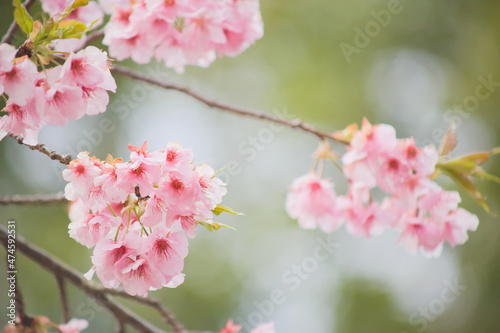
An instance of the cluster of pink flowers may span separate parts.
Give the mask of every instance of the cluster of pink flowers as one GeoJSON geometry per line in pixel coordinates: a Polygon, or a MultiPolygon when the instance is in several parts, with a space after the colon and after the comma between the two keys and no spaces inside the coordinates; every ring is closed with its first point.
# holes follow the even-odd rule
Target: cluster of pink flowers
{"type": "Polygon", "coordinates": [[[342,157],[342,169],[349,183],[349,190],[346,196],[337,196],[332,182],[313,172],[295,180],[287,197],[286,208],[290,217],[298,219],[300,226],[307,229],[318,227],[325,232],[333,232],[345,224],[348,231],[355,235],[368,237],[379,233],[388,227],[401,231],[400,241],[406,249],[413,253],[420,249],[425,255],[434,256],[440,255],[445,240],[453,246],[466,242],[468,238],[467,231],[476,230],[479,222],[477,217],[457,205],[462,201],[457,191],[446,191],[433,181],[436,166],[439,156],[434,146],[417,147],[413,139],[397,139],[394,128],[388,125],[382,124],[372,126],[365,120],[361,129],[353,131],[348,150],[342,157]],[[378,193],[374,191],[376,187],[383,190],[378,193]],[[382,198],[377,200],[380,194],[382,198]]]}
{"type": "Polygon", "coordinates": [[[258,0],[142,0],[135,1],[123,0],[117,1],[99,0],[106,12],[111,13],[111,18],[105,29],[104,44],[109,46],[110,55],[119,60],[131,57],[136,63],[148,63],[154,56],[159,61],[164,61],[167,67],[173,68],[179,72],[183,71],[185,65],[196,65],[205,67],[215,60],[216,56],[235,56],[247,48],[263,35],[263,25],[260,13],[258,0]]]}
{"type": "MultiPolygon", "coordinates": [[[[275,333],[274,327],[274,323],[270,321],[270,323],[261,324],[251,331],[250,333],[275,333]]],[[[234,324],[232,320],[229,320],[226,324],[226,326],[219,332],[222,333],[239,333],[242,327],[239,325],[234,324]]]]}
{"type": "Polygon", "coordinates": [[[95,272],[106,288],[117,288],[121,283],[125,291],[133,295],[146,295],[148,290],[158,289],[164,286],[174,287],[183,282],[184,276],[181,272],[188,252],[188,243],[183,231],[191,238],[195,237],[197,225],[218,225],[212,221],[214,211],[226,193],[225,184],[215,176],[214,170],[206,164],[194,167],[192,163],[192,151],[183,148],[177,143],[169,143],[165,149],[149,153],[145,144],[139,148],[128,146],[131,152],[129,163],[110,157],[104,162],[94,157],[89,157],[87,152],[80,153],[63,173],[63,178],[70,183],[65,187],[65,197],[73,202],[70,211],[70,219],[69,232],[70,236],[89,248],[95,246],[92,261],[94,266],[89,272],[89,278],[95,272]]]}
{"type": "MultiPolygon", "coordinates": [[[[73,9],[69,15],[64,19],[65,21],[72,20],[77,20],[88,26],[92,26],[94,30],[102,24],[104,17],[104,13],[100,5],[94,1],[90,1],[87,5],[73,9]]],[[[76,1],[74,0],[41,0],[42,4],[42,9],[53,17],[56,18],[76,1]]],[[[52,44],[56,50],[66,52],[72,52],[82,48],[87,39],[85,33],[80,39],[74,38],[55,40],[52,44]]]]}
{"type": "Polygon", "coordinates": [[[61,126],[66,124],[69,120],[82,118],[85,114],[94,115],[104,112],[109,101],[108,91],[116,92],[116,84],[110,72],[107,54],[95,47],[90,46],[76,53],[69,53],[63,65],[52,67],[38,72],[37,66],[26,56],[16,58],[16,50],[13,46],[6,44],[0,44],[0,94],[6,94],[8,98],[6,106],[2,111],[8,114],[0,118],[0,140],[9,133],[23,136],[27,144],[33,145],[38,143],[38,133],[44,125],[52,125],[61,126]]]}

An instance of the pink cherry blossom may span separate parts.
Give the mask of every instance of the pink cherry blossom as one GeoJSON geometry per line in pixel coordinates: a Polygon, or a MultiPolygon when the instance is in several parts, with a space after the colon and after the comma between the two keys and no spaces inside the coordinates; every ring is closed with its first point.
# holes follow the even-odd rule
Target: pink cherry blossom
{"type": "Polygon", "coordinates": [[[64,324],[60,324],[59,326],[59,330],[63,333],[79,333],[84,330],[88,327],[88,321],[83,319],[78,319],[74,318],[64,324]]]}
{"type": "Polygon", "coordinates": [[[161,289],[165,279],[162,273],[151,265],[151,263],[145,258],[141,257],[137,259],[129,262],[127,266],[121,271],[122,275],[121,280],[124,289],[129,295],[147,296],[147,293],[151,288],[156,289],[161,289]]]}
{"type": "Polygon", "coordinates": [[[35,102],[32,100],[22,107],[14,103],[9,100],[6,106],[2,111],[8,113],[8,114],[0,118],[0,140],[9,133],[21,136],[24,138],[24,142],[31,145],[36,145],[38,142],[38,134],[42,126],[40,116],[37,111],[35,102]]]}
{"type": "Polygon", "coordinates": [[[32,98],[35,87],[35,83],[38,72],[35,64],[29,60],[30,59],[26,56],[16,59],[10,71],[0,72],[0,86],[3,85],[4,91],[12,102],[20,106],[23,106],[32,98]]]}
{"type": "Polygon", "coordinates": [[[161,171],[159,167],[151,163],[146,159],[140,158],[132,163],[117,163],[116,167],[117,181],[117,185],[129,193],[134,192],[135,186],[139,185],[141,191],[141,195],[145,196],[149,195],[153,188],[154,183],[158,180],[161,171]]]}
{"type": "Polygon", "coordinates": [[[63,84],[61,83],[54,83],[51,87],[40,94],[41,95],[39,99],[37,99],[37,108],[40,109],[46,124],[51,125],[56,125],[61,126],[66,125],[69,120],[79,119],[85,114],[86,108],[85,101],[82,95],[83,93],[81,87],[63,84]]]}
{"type": "Polygon", "coordinates": [[[263,35],[263,26],[260,14],[258,0],[244,1],[218,1],[198,0],[194,1],[182,0],[171,1],[151,0],[137,1],[128,6],[124,2],[120,2],[112,9],[109,5],[108,1],[104,0],[106,10],[112,10],[111,22],[106,26],[103,43],[109,46],[110,54],[120,60],[131,57],[137,63],[148,63],[153,55],[159,60],[163,60],[168,67],[174,68],[177,72],[182,73],[186,65],[194,65],[206,67],[216,59],[216,55],[235,56],[247,48],[263,35]]]}
{"type": "Polygon", "coordinates": [[[222,333],[239,333],[242,326],[234,324],[232,319],[230,319],[226,324],[226,326],[219,332],[222,333]]]}
{"type": "Polygon", "coordinates": [[[68,169],[64,170],[62,174],[64,180],[70,183],[66,187],[66,197],[70,200],[74,200],[81,195],[85,194],[85,192],[89,190],[93,184],[94,178],[102,174],[102,170],[96,163],[96,159],[89,157],[88,152],[83,152],[78,154],[77,159],[70,162],[68,169]]]}
{"type": "Polygon", "coordinates": [[[10,72],[13,66],[13,61],[17,52],[15,48],[11,45],[3,43],[1,43],[0,46],[0,72],[10,72]]]}
{"type": "Polygon", "coordinates": [[[95,272],[105,287],[116,288],[122,285],[125,291],[131,294],[145,296],[149,290],[155,290],[164,287],[174,288],[184,282],[183,266],[188,252],[187,236],[194,239],[200,221],[208,229],[221,226],[212,221],[213,211],[221,201],[226,192],[224,185],[220,179],[216,178],[214,170],[207,165],[195,166],[192,162],[192,151],[183,148],[177,143],[167,145],[166,149],[150,152],[146,142],[139,147],[129,145],[130,161],[125,162],[121,159],[108,156],[105,162],[91,156],[86,152],[80,153],[77,159],[71,162],[62,177],[68,182],[65,191],[66,198],[73,201],[70,210],[70,219],[69,232],[71,237],[89,248],[95,246],[92,262],[93,266],[85,276],[90,280],[95,272]]]}
{"type": "Polygon", "coordinates": [[[216,173],[210,166],[206,164],[202,164],[196,168],[196,172],[198,173],[200,186],[205,196],[203,200],[211,210],[215,208],[218,204],[222,202],[222,197],[227,193],[227,189],[224,187],[226,184],[222,182],[222,180],[216,177],[216,173]]]}
{"type": "Polygon", "coordinates": [[[188,253],[188,243],[185,235],[181,232],[173,232],[169,231],[165,228],[155,228],[152,234],[151,233],[147,239],[146,246],[146,252],[145,256],[150,264],[157,270],[163,274],[164,280],[161,285],[165,285],[171,282],[173,278],[179,274],[182,270],[184,265],[184,259],[188,253]]]}
{"type": "Polygon", "coordinates": [[[66,60],[62,68],[60,76],[61,82],[66,84],[84,87],[84,88],[91,89],[99,88],[112,91],[116,91],[116,84],[109,70],[108,58],[106,53],[93,46],[88,46],[88,47],[76,53],[72,53],[66,60]]]}
{"type": "Polygon", "coordinates": [[[121,218],[102,214],[103,213],[88,214],[84,219],[72,221],[69,225],[69,233],[71,237],[89,248],[93,247],[99,240],[106,237],[113,228],[121,225],[121,218]]]}
{"type": "Polygon", "coordinates": [[[313,173],[309,173],[299,178],[294,181],[287,196],[286,207],[288,213],[290,217],[298,219],[299,224],[302,228],[309,229],[313,229],[319,226],[319,228],[326,232],[331,232],[338,229],[342,224],[342,220],[336,206],[336,195],[333,189],[333,184],[326,179],[322,179],[317,175],[313,173]]]}
{"type": "Polygon", "coordinates": [[[103,238],[96,244],[92,258],[92,262],[97,275],[105,287],[112,288],[117,288],[120,284],[125,269],[129,268],[129,264],[133,262],[136,257],[144,252],[144,245],[145,239],[141,238],[137,232],[130,232],[124,236],[123,240],[114,241],[114,240],[103,238]]]}
{"type": "Polygon", "coordinates": [[[269,323],[261,324],[251,331],[250,333],[273,333],[275,332],[274,327],[274,323],[272,322],[269,323]]]}
{"type": "MultiPolygon", "coordinates": [[[[336,196],[331,182],[318,176],[314,173],[306,175],[295,180],[287,197],[287,211],[290,217],[298,219],[299,225],[304,228],[315,228],[318,224],[323,231],[328,232],[335,230],[344,222],[348,231],[356,236],[370,237],[379,234],[387,228],[395,229],[401,232],[399,242],[408,250],[413,253],[420,251],[426,256],[436,256],[440,254],[446,241],[452,246],[464,243],[468,238],[468,231],[477,230],[478,218],[457,205],[462,201],[458,192],[444,190],[434,181],[436,166],[440,158],[435,146],[417,147],[414,138],[398,139],[392,126],[383,124],[371,125],[365,118],[360,129],[352,125],[341,134],[350,139],[346,152],[342,157],[342,170],[348,182],[348,191],[346,195],[336,196]],[[324,222],[328,219],[335,222],[324,222]]],[[[323,143],[322,150],[327,149],[326,154],[314,155],[320,160],[335,158],[336,154],[328,153],[330,148],[323,143]]]]}

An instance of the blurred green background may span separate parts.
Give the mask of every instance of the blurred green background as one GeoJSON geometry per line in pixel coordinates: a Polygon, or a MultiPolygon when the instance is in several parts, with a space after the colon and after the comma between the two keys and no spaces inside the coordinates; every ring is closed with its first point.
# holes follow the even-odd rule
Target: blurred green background
{"type": "MultiPolygon", "coordinates": [[[[241,217],[225,216],[218,220],[235,227],[238,231],[222,230],[214,234],[202,229],[191,243],[185,266],[186,281],[178,289],[151,292],[151,296],[161,299],[189,329],[219,330],[230,317],[238,323],[275,320],[277,333],[322,332],[351,333],[500,332],[500,221],[486,213],[462,191],[463,206],[480,216],[480,226],[467,243],[454,249],[447,246],[438,260],[411,255],[395,243],[399,235],[390,231],[369,240],[354,237],[341,230],[331,235],[337,249],[297,284],[290,283],[290,269],[307,261],[325,235],[318,231],[303,231],[284,212],[285,191],[294,178],[306,173],[313,163],[310,157],[318,141],[307,134],[212,110],[176,92],[161,91],[116,76],[119,88],[105,114],[74,121],[64,128],[44,127],[39,140],[62,154],[86,150],[103,159],[109,153],[127,158],[127,144],[139,145],[147,139],[152,149],[162,149],[168,141],[177,141],[194,151],[196,163],[208,162],[216,169],[232,163],[232,170],[223,174],[229,188],[224,204],[247,214],[241,217]],[[268,301],[276,288],[283,291],[285,300],[270,308],[268,301]],[[112,120],[114,131],[100,134],[95,130],[104,119],[112,120]],[[257,139],[258,147],[249,152],[252,137],[257,139]]],[[[182,83],[219,100],[300,119],[326,130],[337,130],[366,116],[373,123],[391,123],[401,137],[414,136],[419,144],[438,143],[452,120],[456,121],[460,141],[456,154],[500,146],[499,129],[500,84],[491,85],[488,97],[474,105],[476,89],[484,79],[500,83],[500,2],[493,0],[401,1],[397,8],[392,1],[365,0],[351,1],[293,1],[275,0],[261,2],[266,36],[237,58],[218,59],[209,69],[188,68],[182,77],[156,63],[138,68],[167,80],[182,83]],[[381,24],[374,23],[387,8],[398,9],[381,24]],[[364,40],[356,32],[372,29],[364,40]],[[347,59],[340,45],[354,52],[347,59]],[[456,106],[467,102],[469,111],[456,106]]],[[[17,221],[17,232],[83,273],[89,269],[91,252],[68,237],[66,206],[0,207],[1,224],[12,218],[17,221]]],[[[9,137],[0,143],[0,195],[59,192],[66,186],[59,175],[63,167],[40,154],[18,145],[9,137]]],[[[46,315],[56,323],[62,319],[54,277],[24,257],[18,254],[18,277],[28,313],[46,315]]],[[[89,332],[113,332],[113,318],[78,290],[70,288],[72,316],[90,320],[89,332]]],[[[478,187],[488,195],[488,202],[494,211],[500,212],[500,186],[479,182],[478,187]]],[[[10,0],[0,1],[0,30],[5,32],[12,18],[10,0]]],[[[141,315],[161,327],[167,329],[154,311],[125,302],[141,315]]],[[[335,181],[338,193],[345,193],[346,183],[332,167],[326,173],[335,181]]],[[[489,172],[500,175],[500,159],[495,157],[485,166],[489,172]]],[[[5,277],[0,280],[0,309],[7,305],[5,277]]],[[[441,179],[446,188],[456,189],[447,179],[441,179]]]]}

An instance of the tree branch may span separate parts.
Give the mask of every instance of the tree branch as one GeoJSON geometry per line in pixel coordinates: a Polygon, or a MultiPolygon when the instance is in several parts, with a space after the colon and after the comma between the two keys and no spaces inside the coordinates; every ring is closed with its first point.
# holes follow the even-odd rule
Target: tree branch
{"type": "Polygon", "coordinates": [[[66,291],[65,282],[63,278],[61,276],[57,275],[58,276],[55,276],[59,292],[61,303],[63,315],[62,316],[62,323],[66,323],[70,320],[70,316],[68,300],[66,291]]]}
{"type": "Polygon", "coordinates": [[[275,115],[269,114],[256,110],[235,106],[210,99],[190,89],[190,88],[171,83],[161,81],[137,71],[117,65],[116,65],[110,70],[114,73],[136,80],[144,82],[166,89],[179,91],[195,99],[212,108],[215,108],[238,115],[267,120],[273,122],[281,124],[293,129],[298,129],[313,134],[323,140],[328,139],[345,144],[348,142],[346,142],[334,137],[332,133],[319,130],[308,124],[303,122],[299,119],[291,120],[285,119],[275,115]]]}
{"type": "Polygon", "coordinates": [[[46,155],[53,160],[56,160],[63,164],[67,165],[71,162],[72,158],[70,155],[62,155],[54,151],[47,149],[44,144],[38,144],[34,146],[24,143],[23,138],[12,134],[7,134],[10,136],[15,139],[18,143],[26,146],[30,149],[32,150],[36,150],[46,155]]]}
{"type": "MultiPolygon", "coordinates": [[[[14,20],[11,24],[7,32],[3,37],[1,41],[1,43],[5,43],[9,44],[12,42],[13,38],[19,27],[15,19],[14,20]]],[[[26,0],[22,5],[26,7],[28,11],[30,7],[35,1],[36,0],[26,0]]]]}
{"type": "Polygon", "coordinates": [[[104,30],[100,29],[102,30],[97,30],[93,32],[88,35],[84,46],[83,49],[94,41],[103,37],[104,35],[104,30]]]}
{"type": "Polygon", "coordinates": [[[170,325],[175,333],[181,333],[185,332],[182,324],[177,321],[175,317],[159,300],[150,298],[137,296],[133,296],[127,293],[122,290],[112,289],[105,289],[105,293],[106,292],[112,295],[130,299],[142,304],[155,308],[165,321],[169,325],[170,325]]]}
{"type": "MultiPolygon", "coordinates": [[[[60,276],[64,278],[93,298],[97,300],[100,304],[106,308],[120,321],[127,324],[144,333],[158,333],[163,331],[154,326],[137,315],[125,307],[113,300],[113,298],[104,291],[102,287],[97,287],[93,284],[89,282],[78,272],[57,259],[52,257],[42,250],[30,244],[22,236],[16,236],[16,250],[29,257],[43,268],[50,271],[56,276],[60,276]]],[[[6,249],[7,247],[7,231],[5,227],[0,225],[0,241],[6,249]]]]}
{"type": "Polygon", "coordinates": [[[18,195],[6,196],[0,197],[0,206],[13,205],[26,205],[49,204],[61,204],[68,203],[67,199],[65,199],[63,193],[62,192],[54,194],[32,195],[18,195]]]}

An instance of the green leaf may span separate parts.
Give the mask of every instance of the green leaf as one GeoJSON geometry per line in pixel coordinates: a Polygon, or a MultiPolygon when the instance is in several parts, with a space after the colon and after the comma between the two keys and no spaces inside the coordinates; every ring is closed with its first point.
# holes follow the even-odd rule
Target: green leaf
{"type": "Polygon", "coordinates": [[[244,214],[233,210],[233,209],[221,205],[217,205],[215,209],[212,210],[213,213],[218,216],[219,215],[223,212],[224,212],[235,215],[244,215],[244,214]]]}
{"type": "Polygon", "coordinates": [[[456,183],[464,188],[469,194],[473,196],[476,201],[482,206],[485,211],[490,212],[490,208],[486,203],[486,199],[477,189],[467,173],[459,169],[451,167],[445,166],[441,166],[441,170],[445,173],[456,183]]]}
{"type": "Polygon", "coordinates": [[[47,41],[51,41],[55,39],[81,38],[88,30],[87,26],[83,23],[77,20],[66,20],[58,23],[56,28],[49,32],[49,37],[48,35],[47,41]]]}
{"type": "Polygon", "coordinates": [[[455,125],[452,121],[450,128],[444,137],[440,145],[439,151],[439,155],[441,156],[445,156],[450,154],[455,148],[457,146],[458,142],[457,136],[455,130],[455,125]]]}
{"type": "Polygon", "coordinates": [[[493,175],[489,174],[483,169],[479,167],[472,171],[471,174],[471,175],[478,178],[483,180],[487,180],[495,182],[499,184],[500,184],[500,177],[493,175]]]}
{"type": "Polygon", "coordinates": [[[70,7],[73,9],[74,9],[88,5],[89,1],[87,0],[75,0],[72,6],[70,7]]]}
{"type": "Polygon", "coordinates": [[[199,224],[203,226],[208,230],[212,232],[220,229],[221,227],[234,230],[237,230],[227,225],[221,223],[210,221],[199,221],[199,224]]]}
{"type": "Polygon", "coordinates": [[[25,7],[21,4],[20,0],[15,0],[13,1],[13,5],[15,8],[14,13],[14,17],[21,30],[29,36],[31,34],[33,26],[33,19],[25,7]]]}

